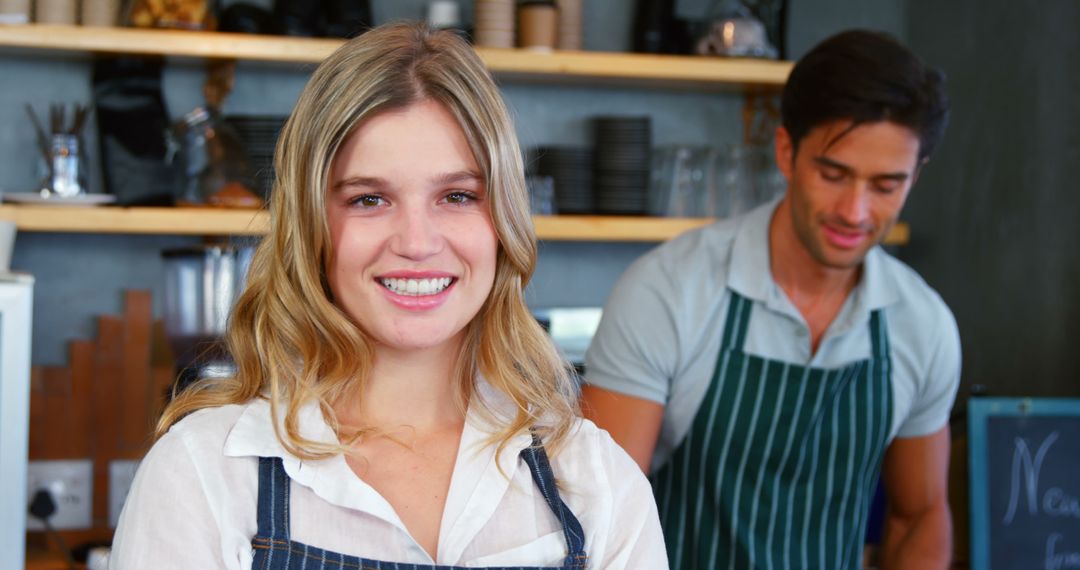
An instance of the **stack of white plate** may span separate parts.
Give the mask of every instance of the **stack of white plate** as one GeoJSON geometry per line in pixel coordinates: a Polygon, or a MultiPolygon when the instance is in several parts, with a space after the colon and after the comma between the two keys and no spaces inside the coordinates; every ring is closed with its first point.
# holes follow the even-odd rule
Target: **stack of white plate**
{"type": "Polygon", "coordinates": [[[515,37],[515,13],[516,5],[514,0],[475,0],[474,11],[474,35],[475,45],[483,47],[508,48],[514,47],[515,37]]]}

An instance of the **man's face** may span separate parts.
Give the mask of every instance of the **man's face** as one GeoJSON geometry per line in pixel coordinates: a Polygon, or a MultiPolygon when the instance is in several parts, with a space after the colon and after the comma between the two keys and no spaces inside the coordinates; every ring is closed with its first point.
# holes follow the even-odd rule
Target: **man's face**
{"type": "Polygon", "coordinates": [[[827,268],[844,269],[857,267],[871,248],[884,239],[896,221],[921,166],[918,159],[919,139],[911,129],[886,121],[863,124],[845,133],[852,123],[846,120],[839,120],[815,127],[801,140],[796,151],[786,130],[781,127],[777,130],[776,151],[778,166],[788,182],[788,195],[795,232],[801,243],[816,262],[827,268]]]}

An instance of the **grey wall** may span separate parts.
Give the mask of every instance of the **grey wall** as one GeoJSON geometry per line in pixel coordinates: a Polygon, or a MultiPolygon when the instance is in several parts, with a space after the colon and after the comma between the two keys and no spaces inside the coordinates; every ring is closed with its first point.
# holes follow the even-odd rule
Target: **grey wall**
{"type": "Polygon", "coordinates": [[[947,71],[954,116],[943,146],[926,169],[905,210],[913,232],[913,243],[900,254],[941,293],[954,311],[960,327],[964,354],[964,389],[980,383],[996,395],[1080,396],[1080,363],[1076,349],[1080,331],[1080,223],[1080,195],[1075,190],[1080,173],[1080,4],[1071,0],[1020,0],[987,2],[983,0],[909,0],[909,41],[922,56],[947,71]]]}
{"type": "MultiPolygon", "coordinates": [[[[64,364],[67,340],[94,337],[94,315],[120,313],[123,288],[142,288],[154,291],[155,315],[161,315],[161,249],[195,243],[197,239],[168,236],[121,236],[23,233],[18,236],[13,267],[36,275],[33,364],[64,364]]],[[[653,118],[655,144],[715,144],[738,140],[741,134],[741,96],[680,90],[575,87],[505,84],[504,91],[515,118],[522,144],[589,144],[586,117],[598,114],[647,114],[653,118]]],[[[33,187],[38,176],[31,129],[22,109],[23,102],[36,102],[42,112],[47,101],[87,102],[90,98],[89,57],[6,51],[0,57],[0,189],[23,192],[33,187]]],[[[628,264],[655,244],[543,243],[536,275],[526,297],[532,307],[601,305],[615,280],[628,264]]],[[[800,50],[843,27],[862,26],[900,32],[904,0],[829,0],[823,4],[792,0],[789,33],[793,50],[800,50]]],[[[312,66],[240,63],[235,88],[225,107],[225,113],[288,114],[306,80],[312,66]]],[[[629,49],[634,2],[627,0],[590,0],[586,6],[586,49],[619,51],[629,49]]],[[[175,119],[201,102],[202,66],[198,61],[170,61],[163,82],[170,113],[175,119]]],[[[373,13],[377,21],[423,17],[425,0],[375,1],[373,13]]],[[[713,0],[681,0],[676,5],[680,17],[701,18],[712,8],[713,0]]],[[[463,0],[464,16],[469,17],[471,2],[463,0]]]]}
{"type": "Polygon", "coordinates": [[[907,33],[906,1],[902,0],[789,0],[788,52],[786,58],[796,60],[816,44],[830,35],[847,28],[861,28],[885,31],[904,41],[907,33]]]}

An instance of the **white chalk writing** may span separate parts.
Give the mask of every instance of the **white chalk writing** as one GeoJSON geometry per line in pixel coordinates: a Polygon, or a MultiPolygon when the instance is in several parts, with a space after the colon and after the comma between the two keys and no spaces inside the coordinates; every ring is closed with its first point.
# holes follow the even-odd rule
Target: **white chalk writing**
{"type": "Polygon", "coordinates": [[[1080,568],[1080,552],[1057,552],[1057,544],[1063,539],[1063,535],[1059,533],[1054,533],[1048,539],[1046,545],[1045,570],[1059,570],[1071,568],[1080,568]]]}
{"type": "Polygon", "coordinates": [[[1080,501],[1077,497],[1066,494],[1061,488],[1053,487],[1046,492],[1043,498],[1043,511],[1046,515],[1061,517],[1071,517],[1080,519],[1080,501]]]}
{"type": "Polygon", "coordinates": [[[1009,504],[1004,517],[1004,524],[1008,525],[1012,523],[1021,499],[1021,489],[1026,498],[1028,513],[1033,516],[1038,514],[1038,489],[1039,477],[1043,462],[1050,447],[1060,435],[1055,430],[1043,441],[1033,459],[1026,440],[1022,438],[1016,438],[1012,466],[1009,504]]]}

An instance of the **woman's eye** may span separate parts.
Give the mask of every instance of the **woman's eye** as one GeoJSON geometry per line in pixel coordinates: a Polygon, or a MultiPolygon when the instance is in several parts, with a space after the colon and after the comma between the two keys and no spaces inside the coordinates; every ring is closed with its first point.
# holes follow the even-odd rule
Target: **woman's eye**
{"type": "Polygon", "coordinates": [[[477,200],[476,195],[470,192],[464,191],[456,191],[448,194],[445,199],[449,204],[464,204],[477,200]]]}
{"type": "Polygon", "coordinates": [[[357,206],[363,208],[373,208],[381,205],[384,201],[382,197],[372,194],[364,194],[349,199],[348,204],[352,206],[357,206]]]}

